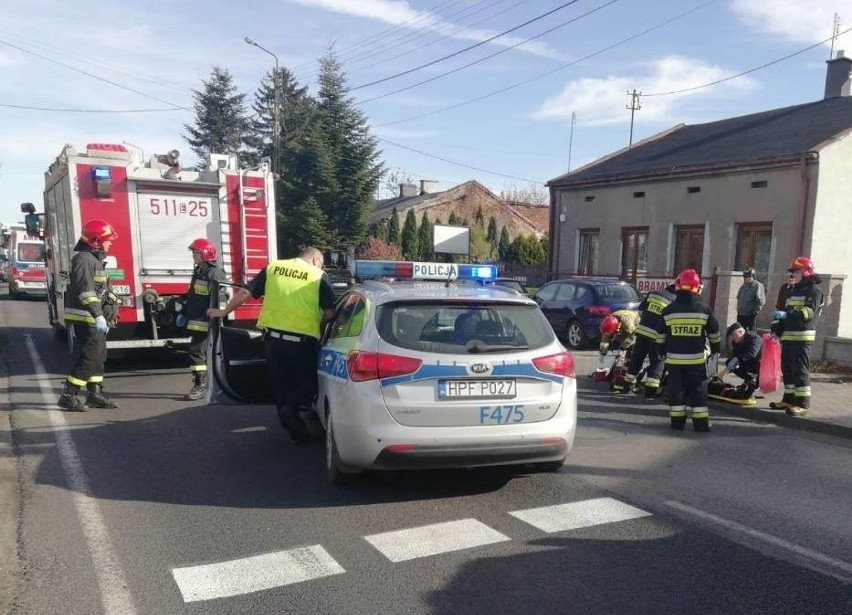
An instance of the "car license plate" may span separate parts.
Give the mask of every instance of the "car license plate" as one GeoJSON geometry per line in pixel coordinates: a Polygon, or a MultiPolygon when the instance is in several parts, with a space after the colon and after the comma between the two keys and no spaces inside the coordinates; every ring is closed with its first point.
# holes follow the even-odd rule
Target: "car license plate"
{"type": "Polygon", "coordinates": [[[45,283],[43,282],[38,282],[22,281],[21,283],[22,287],[33,288],[44,289],[45,287],[45,283]]]}
{"type": "Polygon", "coordinates": [[[516,379],[466,379],[464,380],[439,380],[438,387],[439,399],[444,400],[471,399],[512,399],[516,397],[516,379]]]}
{"type": "Polygon", "coordinates": [[[111,285],[113,292],[117,295],[130,295],[130,285],[111,285]]]}

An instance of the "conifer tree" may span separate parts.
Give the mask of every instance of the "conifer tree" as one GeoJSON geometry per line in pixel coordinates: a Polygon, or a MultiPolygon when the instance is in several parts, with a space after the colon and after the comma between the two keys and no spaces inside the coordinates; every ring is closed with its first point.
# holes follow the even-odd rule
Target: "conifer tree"
{"type": "Polygon", "coordinates": [[[404,259],[411,260],[417,259],[420,253],[419,246],[419,238],[416,217],[413,208],[409,208],[402,229],[400,243],[404,259]]]}
{"type": "Polygon", "coordinates": [[[398,212],[394,205],[388,225],[387,242],[394,245],[400,245],[400,228],[398,212]]]}
{"type": "Polygon", "coordinates": [[[505,225],[504,225],[501,230],[497,251],[498,256],[501,261],[505,261],[507,259],[510,243],[510,239],[508,231],[505,225]]]}
{"type": "Polygon", "coordinates": [[[186,132],[184,138],[201,161],[210,153],[241,155],[244,151],[251,132],[251,125],[247,116],[245,94],[238,92],[231,72],[216,65],[207,80],[202,80],[202,89],[193,91],[195,119],[193,125],[184,124],[186,132]]]}
{"type": "Polygon", "coordinates": [[[424,261],[428,261],[432,259],[433,255],[433,235],[432,226],[425,211],[424,210],[420,225],[418,229],[418,234],[420,254],[420,259],[424,261]]]}

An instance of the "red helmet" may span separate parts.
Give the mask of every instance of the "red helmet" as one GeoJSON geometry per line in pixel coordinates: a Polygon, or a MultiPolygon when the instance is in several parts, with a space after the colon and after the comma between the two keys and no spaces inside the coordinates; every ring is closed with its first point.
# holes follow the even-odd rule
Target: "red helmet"
{"type": "Polygon", "coordinates": [[[215,245],[210,241],[204,238],[198,238],[191,243],[187,249],[200,252],[201,256],[204,261],[215,261],[217,254],[215,245]]]}
{"type": "Polygon", "coordinates": [[[81,231],[80,241],[95,249],[103,247],[104,242],[117,240],[118,236],[111,224],[103,220],[93,219],[84,224],[81,231]]]}
{"type": "Polygon", "coordinates": [[[675,282],[675,290],[682,291],[688,291],[696,294],[700,293],[701,287],[701,282],[700,277],[694,269],[686,269],[679,274],[675,282]]]}
{"type": "Polygon", "coordinates": [[[612,315],[607,315],[602,321],[599,327],[601,334],[608,337],[614,335],[619,328],[620,324],[617,318],[612,315]]]}
{"type": "Polygon", "coordinates": [[[808,258],[803,256],[799,256],[794,259],[788,269],[789,273],[798,270],[802,271],[804,277],[811,277],[815,274],[813,262],[808,258]]]}

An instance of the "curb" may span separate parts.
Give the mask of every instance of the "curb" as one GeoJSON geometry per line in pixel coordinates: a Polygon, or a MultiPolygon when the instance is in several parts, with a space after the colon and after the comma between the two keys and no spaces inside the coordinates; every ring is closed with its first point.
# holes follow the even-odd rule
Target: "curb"
{"type": "Polygon", "coordinates": [[[852,426],[848,426],[821,421],[807,417],[796,417],[787,415],[784,411],[769,410],[760,408],[739,406],[711,401],[708,405],[714,410],[752,420],[771,423],[797,430],[820,433],[848,439],[852,439],[852,426]]]}

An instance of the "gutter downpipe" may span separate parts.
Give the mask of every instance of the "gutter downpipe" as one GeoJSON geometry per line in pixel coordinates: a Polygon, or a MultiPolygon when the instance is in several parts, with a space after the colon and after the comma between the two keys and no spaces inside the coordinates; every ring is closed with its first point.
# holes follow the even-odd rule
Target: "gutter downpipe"
{"type": "Polygon", "coordinates": [[[802,154],[799,164],[799,168],[802,192],[801,209],[801,215],[797,241],[797,255],[804,255],[805,231],[809,210],[809,202],[810,180],[807,168],[807,163],[810,153],[802,154]]]}
{"type": "Polygon", "coordinates": [[[555,190],[551,186],[550,193],[550,234],[549,239],[550,265],[550,272],[549,281],[557,279],[558,275],[558,239],[557,235],[559,231],[559,227],[557,222],[555,190]]]}

